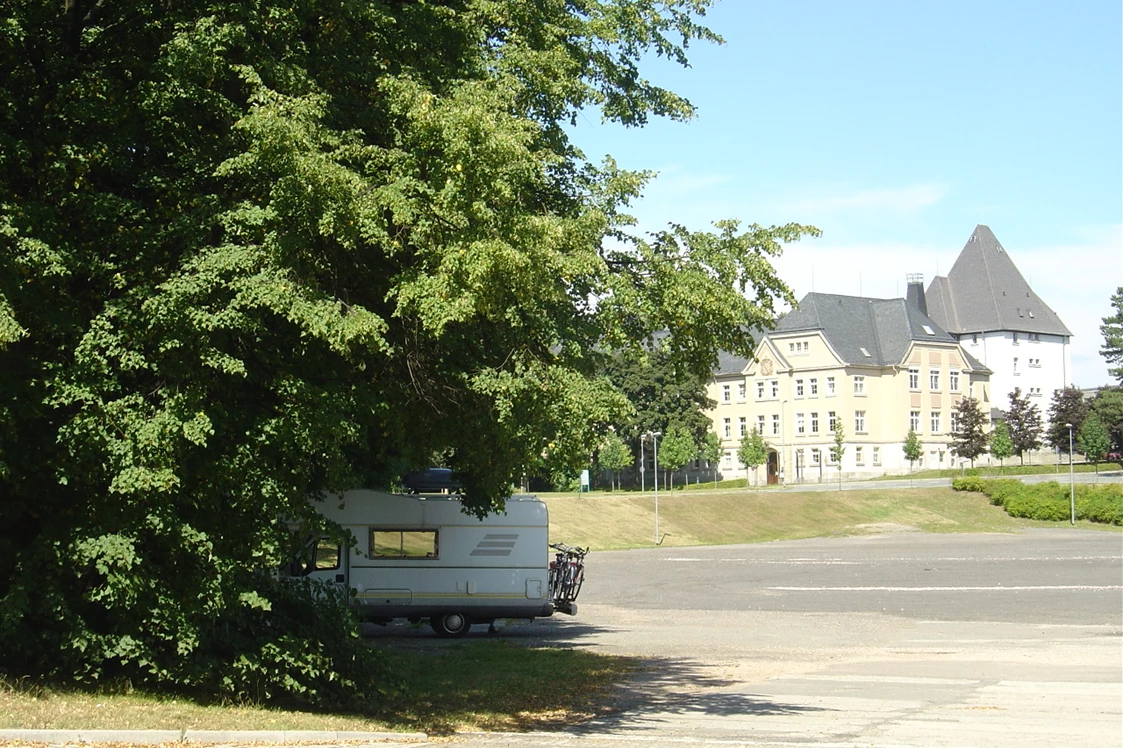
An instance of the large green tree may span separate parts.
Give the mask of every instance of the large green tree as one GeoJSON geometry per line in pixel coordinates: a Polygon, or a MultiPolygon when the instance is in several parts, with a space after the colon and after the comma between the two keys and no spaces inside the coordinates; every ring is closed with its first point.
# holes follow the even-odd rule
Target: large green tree
{"type": "Polygon", "coordinates": [[[1009,427],[1005,421],[1000,421],[996,423],[990,435],[989,442],[989,453],[1000,461],[1000,466],[1004,465],[1004,459],[1015,454],[1015,447],[1011,436],[1009,427]]]}
{"type": "Polygon", "coordinates": [[[438,455],[461,474],[469,508],[498,507],[525,465],[582,465],[628,402],[598,371],[597,350],[650,350],[656,332],[673,369],[704,378],[721,348],[749,356],[745,327],[767,325],[792,294],[769,264],[782,245],[815,230],[794,224],[770,228],[722,221],[712,233],[677,226],[639,236],[625,212],[649,176],[588,161],[564,129],[587,110],[632,127],[654,116],[689,119],[690,102],[644,79],[637,66],[646,53],[684,63],[688,43],[718,39],[700,23],[707,0],[432,0],[183,1],[11,0],[0,9],[0,664],[10,672],[107,677],[250,694],[286,691],[325,701],[330,690],[355,690],[363,650],[291,624],[303,619],[267,573],[292,552],[291,527],[319,523],[308,497],[357,485],[381,486],[438,455]]]}
{"type": "Polygon", "coordinates": [[[1085,460],[1093,462],[1098,476],[1098,464],[1105,460],[1107,454],[1111,447],[1111,438],[1108,430],[1096,414],[1092,413],[1085,420],[1081,427],[1077,440],[1076,448],[1085,456],[1085,460]]]}
{"type": "Polygon", "coordinates": [[[1084,398],[1082,391],[1074,386],[1054,391],[1049,411],[1049,423],[1046,433],[1046,439],[1050,446],[1068,455],[1070,448],[1070,437],[1075,440],[1075,435],[1079,433],[1082,425],[1089,412],[1089,404],[1084,398]],[[1070,423],[1072,428],[1071,435],[1069,429],[1070,423]]]}
{"type": "Polygon", "coordinates": [[[1109,373],[1116,378],[1119,384],[1123,385],[1123,287],[1119,287],[1111,298],[1113,314],[1103,318],[1100,330],[1104,338],[1104,343],[1101,349],[1101,353],[1109,365],[1109,373]]]}
{"type": "Polygon", "coordinates": [[[1114,451],[1123,451],[1123,388],[1101,388],[1091,405],[1091,411],[1097,415],[1111,435],[1114,451]]]}

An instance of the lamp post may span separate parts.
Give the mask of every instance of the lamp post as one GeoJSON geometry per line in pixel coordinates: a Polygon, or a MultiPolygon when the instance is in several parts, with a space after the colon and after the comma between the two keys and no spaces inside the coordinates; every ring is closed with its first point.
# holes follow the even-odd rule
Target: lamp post
{"type": "Polygon", "coordinates": [[[1066,423],[1069,436],[1069,452],[1070,474],[1070,519],[1071,525],[1075,526],[1075,509],[1074,486],[1073,451],[1073,423],[1066,423]]]}
{"type": "Polygon", "coordinates": [[[652,437],[653,446],[654,468],[654,497],[655,519],[655,544],[659,545],[659,515],[658,492],[659,477],[658,468],[658,452],[657,439],[662,435],[660,431],[648,432],[648,436],[652,437]]]}
{"type": "Polygon", "coordinates": [[[640,434],[641,456],[640,464],[641,484],[641,493],[645,492],[645,466],[644,443],[647,437],[647,433],[640,434]]]}

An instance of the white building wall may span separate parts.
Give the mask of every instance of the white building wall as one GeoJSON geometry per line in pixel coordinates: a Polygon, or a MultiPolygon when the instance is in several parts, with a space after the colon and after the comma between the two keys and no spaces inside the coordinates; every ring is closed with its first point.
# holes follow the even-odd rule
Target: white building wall
{"type": "Polygon", "coordinates": [[[1071,384],[1071,347],[1064,336],[1005,331],[961,335],[960,341],[966,351],[993,371],[990,380],[991,406],[1005,411],[1009,405],[1009,393],[1019,387],[1040,410],[1043,421],[1047,421],[1048,411],[1055,390],[1062,389],[1071,384]]]}

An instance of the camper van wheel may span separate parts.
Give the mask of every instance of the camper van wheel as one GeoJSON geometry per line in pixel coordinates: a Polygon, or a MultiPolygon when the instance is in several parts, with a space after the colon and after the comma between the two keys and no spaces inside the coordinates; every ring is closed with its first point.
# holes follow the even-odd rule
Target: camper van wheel
{"type": "Polygon", "coordinates": [[[447,638],[458,638],[467,634],[470,627],[470,621],[463,613],[446,613],[445,614],[435,615],[430,618],[430,625],[439,636],[447,638]]]}

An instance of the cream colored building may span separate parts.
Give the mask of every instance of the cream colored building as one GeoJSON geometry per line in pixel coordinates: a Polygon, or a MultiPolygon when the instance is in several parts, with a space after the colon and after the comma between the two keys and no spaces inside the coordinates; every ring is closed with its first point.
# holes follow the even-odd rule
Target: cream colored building
{"type": "Polygon", "coordinates": [[[917,304],[901,299],[888,300],[813,293],[803,298],[798,308],[780,320],[775,330],[761,335],[752,360],[722,355],[707,394],[717,404],[708,414],[722,443],[721,474],[727,478],[747,476],[737,454],[742,436],[758,427],[769,446],[769,459],[749,481],[796,483],[838,480],[838,466],[831,458],[834,422],[841,418],[845,434],[841,471],[843,480],[887,474],[905,474],[911,469],[902,449],[910,427],[921,439],[924,454],[914,468],[959,467],[949,448],[957,404],[965,395],[979,399],[983,413],[990,413],[989,370],[964,350],[960,343],[922,312],[917,304]]]}

